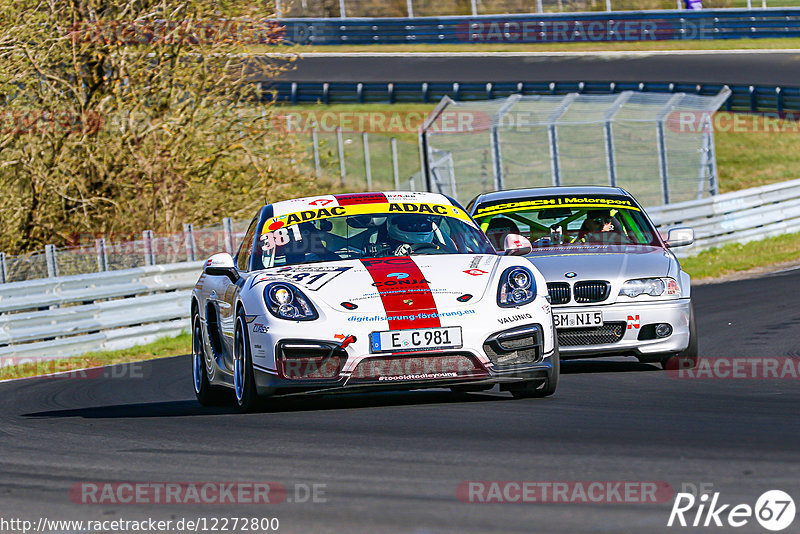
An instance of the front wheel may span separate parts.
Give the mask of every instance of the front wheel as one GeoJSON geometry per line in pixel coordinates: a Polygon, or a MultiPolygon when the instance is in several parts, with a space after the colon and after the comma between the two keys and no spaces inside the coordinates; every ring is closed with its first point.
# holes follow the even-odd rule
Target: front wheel
{"type": "Polygon", "coordinates": [[[509,391],[514,398],[541,398],[553,395],[557,389],[560,373],[560,358],[558,348],[556,345],[552,359],[552,371],[550,376],[546,378],[543,385],[538,381],[531,381],[509,388],[509,391]]]}
{"type": "Polygon", "coordinates": [[[660,362],[663,369],[667,370],[686,369],[696,367],[698,358],[698,341],[693,304],[690,304],[690,312],[689,327],[690,337],[688,346],[681,353],[665,356],[660,362]]]}
{"type": "Polygon", "coordinates": [[[258,408],[259,402],[255,381],[245,316],[240,309],[237,315],[234,342],[234,360],[233,364],[234,386],[236,405],[240,412],[245,413],[253,411],[258,408]]]}
{"type": "Polygon", "coordinates": [[[227,403],[230,396],[229,391],[223,387],[210,384],[202,331],[202,323],[198,313],[193,316],[192,343],[192,367],[194,387],[196,398],[202,406],[218,406],[227,403]]]}

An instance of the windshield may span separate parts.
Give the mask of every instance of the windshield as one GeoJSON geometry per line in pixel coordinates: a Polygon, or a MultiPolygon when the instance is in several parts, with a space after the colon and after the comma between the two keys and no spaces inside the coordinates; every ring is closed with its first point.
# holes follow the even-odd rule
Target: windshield
{"type": "Polygon", "coordinates": [[[306,263],[393,256],[436,254],[496,254],[484,234],[475,227],[463,210],[442,206],[435,206],[443,208],[432,213],[384,212],[325,217],[298,222],[286,217],[268,219],[264,225],[265,230],[260,236],[260,268],[306,263]],[[457,212],[454,217],[448,214],[452,211],[457,212]],[[435,213],[449,213],[439,216],[435,213]]]}
{"type": "Polygon", "coordinates": [[[475,219],[497,249],[502,250],[505,236],[509,234],[520,234],[530,239],[534,248],[581,246],[586,244],[619,245],[638,245],[661,246],[656,232],[640,209],[628,196],[594,196],[560,196],[516,199],[480,204],[475,211],[475,219]]]}

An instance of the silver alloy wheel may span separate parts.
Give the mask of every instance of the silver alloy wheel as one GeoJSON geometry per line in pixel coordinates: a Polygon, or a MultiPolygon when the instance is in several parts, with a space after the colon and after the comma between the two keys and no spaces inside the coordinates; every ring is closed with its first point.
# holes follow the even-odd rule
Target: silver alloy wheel
{"type": "Polygon", "coordinates": [[[234,386],[237,402],[241,405],[244,395],[245,366],[244,357],[244,337],[243,326],[240,320],[237,320],[237,325],[235,339],[234,362],[234,386]]]}
{"type": "Polygon", "coordinates": [[[194,386],[196,394],[199,394],[201,390],[204,370],[204,359],[205,357],[202,345],[202,329],[199,316],[195,316],[193,332],[193,359],[192,357],[193,370],[194,386]]]}

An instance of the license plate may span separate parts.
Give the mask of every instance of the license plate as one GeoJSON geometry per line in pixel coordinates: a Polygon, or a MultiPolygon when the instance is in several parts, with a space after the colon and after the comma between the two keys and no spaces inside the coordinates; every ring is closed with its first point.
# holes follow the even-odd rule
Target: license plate
{"type": "Polygon", "coordinates": [[[602,311],[593,311],[590,312],[553,313],[554,320],[556,328],[573,328],[599,326],[603,325],[603,315],[602,311]]]}
{"type": "Polygon", "coordinates": [[[378,332],[372,332],[370,342],[371,352],[413,351],[418,350],[461,348],[462,342],[461,327],[444,327],[435,328],[408,330],[401,330],[378,332]]]}

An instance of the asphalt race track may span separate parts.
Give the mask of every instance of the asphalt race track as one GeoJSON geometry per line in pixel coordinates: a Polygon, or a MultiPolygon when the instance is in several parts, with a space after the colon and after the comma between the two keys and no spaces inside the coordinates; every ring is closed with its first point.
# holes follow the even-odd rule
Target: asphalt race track
{"type": "Polygon", "coordinates": [[[295,62],[292,69],[281,76],[282,80],[300,82],[504,82],[596,81],[752,84],[755,79],[761,85],[800,86],[800,51],[758,51],[716,52],[608,52],[586,53],[498,53],[476,54],[467,53],[435,54],[398,53],[394,54],[341,54],[333,53],[303,54],[302,60],[295,62]]]}
{"type": "MultiPolygon", "coordinates": [[[[565,363],[560,389],[552,399],[513,400],[509,395],[492,392],[455,395],[445,391],[373,394],[274,402],[265,412],[241,416],[226,409],[203,409],[194,401],[188,356],[119,368],[102,376],[65,379],[41,378],[0,384],[0,516],[39,519],[191,518],[221,516],[278,517],[281,532],[656,532],[688,530],[665,528],[672,503],[597,504],[577,503],[480,504],[459,502],[456,491],[462,481],[662,481],[679,492],[683,484],[711,484],[723,503],[752,505],[765,490],[780,489],[800,498],[800,389],[798,380],[681,380],[653,366],[620,359],[565,363]],[[72,503],[69,488],[84,481],[138,482],[211,481],[274,481],[287,486],[291,500],[297,484],[324,484],[325,501],[266,505],[92,505],[72,503]]],[[[753,279],[694,288],[701,356],[800,356],[800,310],[796,300],[800,269],[753,279]]],[[[766,532],[753,520],[737,532],[766,532]]]]}

